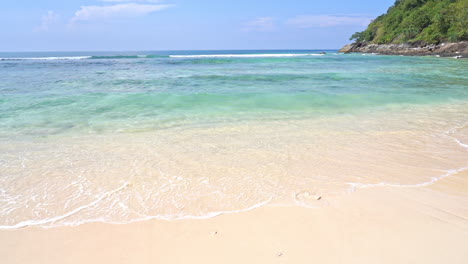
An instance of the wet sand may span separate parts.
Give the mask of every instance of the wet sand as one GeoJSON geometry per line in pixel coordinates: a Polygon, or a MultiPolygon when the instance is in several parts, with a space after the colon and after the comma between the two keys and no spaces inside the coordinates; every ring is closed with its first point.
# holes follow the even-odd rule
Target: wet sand
{"type": "Polygon", "coordinates": [[[324,206],[320,208],[284,207],[267,206],[241,213],[227,214],[205,220],[178,220],[174,221],[152,220],[120,225],[98,223],[86,224],[75,227],[60,227],[47,229],[36,227],[0,231],[0,261],[5,264],[16,263],[173,263],[426,263],[468,263],[468,253],[466,247],[468,240],[468,171],[463,171],[426,187],[377,187],[360,189],[354,193],[334,198],[322,197],[321,202],[324,206]]]}

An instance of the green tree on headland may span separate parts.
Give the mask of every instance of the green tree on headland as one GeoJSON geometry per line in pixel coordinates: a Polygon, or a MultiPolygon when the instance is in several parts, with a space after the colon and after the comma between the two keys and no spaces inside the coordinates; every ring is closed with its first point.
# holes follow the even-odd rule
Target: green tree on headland
{"type": "Polygon", "coordinates": [[[397,0],[394,5],[389,8],[386,14],[380,16],[373,20],[365,31],[353,34],[350,39],[356,42],[370,42],[378,44],[400,43],[421,41],[429,43],[454,42],[468,40],[468,0],[397,0]]]}

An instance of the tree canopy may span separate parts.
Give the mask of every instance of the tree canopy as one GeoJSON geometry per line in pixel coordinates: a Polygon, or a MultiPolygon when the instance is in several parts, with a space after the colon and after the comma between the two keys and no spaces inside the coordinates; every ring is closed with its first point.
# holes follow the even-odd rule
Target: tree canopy
{"type": "Polygon", "coordinates": [[[370,42],[378,44],[400,43],[422,41],[429,43],[454,42],[468,40],[468,0],[397,0],[394,5],[389,8],[386,14],[380,16],[373,20],[365,31],[353,34],[350,39],[356,42],[370,42]]]}

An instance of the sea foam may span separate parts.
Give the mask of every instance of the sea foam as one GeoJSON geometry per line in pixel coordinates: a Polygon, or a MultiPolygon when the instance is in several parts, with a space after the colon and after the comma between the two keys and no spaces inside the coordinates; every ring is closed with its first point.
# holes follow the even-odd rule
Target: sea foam
{"type": "Polygon", "coordinates": [[[313,56],[322,56],[325,54],[208,54],[206,55],[170,55],[171,58],[259,58],[266,57],[264,58],[271,57],[292,57],[313,56]]]}
{"type": "Polygon", "coordinates": [[[77,60],[88,59],[92,57],[90,56],[66,56],[62,57],[16,57],[4,58],[0,58],[0,60],[5,60],[3,61],[10,60],[77,60]]]}

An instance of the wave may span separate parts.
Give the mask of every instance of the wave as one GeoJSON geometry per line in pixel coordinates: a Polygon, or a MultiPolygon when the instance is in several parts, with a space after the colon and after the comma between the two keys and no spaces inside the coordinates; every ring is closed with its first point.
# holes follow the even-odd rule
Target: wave
{"type": "Polygon", "coordinates": [[[77,226],[88,223],[97,223],[122,224],[127,224],[144,221],[153,220],[161,220],[168,221],[194,219],[198,220],[207,219],[226,214],[232,214],[250,211],[270,204],[273,198],[271,197],[264,201],[258,203],[246,208],[237,210],[231,210],[211,212],[204,215],[186,215],[182,216],[178,215],[155,215],[141,216],[141,217],[126,221],[108,221],[101,219],[90,219],[73,222],[67,222],[56,225],[53,223],[67,218],[82,210],[95,205],[108,196],[123,189],[128,186],[124,186],[108,194],[106,194],[90,204],[82,206],[64,215],[59,216],[47,219],[33,220],[27,220],[14,225],[8,225],[0,226],[0,230],[5,230],[18,229],[33,226],[39,226],[45,228],[49,228],[65,226],[77,226]]]}
{"type": "Polygon", "coordinates": [[[88,59],[92,57],[93,56],[66,56],[62,57],[14,57],[4,58],[0,58],[0,61],[20,60],[77,60],[88,59]]]}
{"type": "MultiPolygon", "coordinates": [[[[55,223],[61,220],[63,220],[83,210],[94,206],[106,198],[125,189],[131,185],[126,181],[122,186],[114,190],[105,193],[92,202],[88,204],[79,207],[67,213],[52,218],[32,220],[28,220],[12,225],[0,225],[0,230],[9,229],[17,229],[32,226],[39,226],[45,228],[49,228],[63,226],[76,226],[88,223],[93,223],[97,222],[115,224],[126,224],[155,219],[168,221],[188,219],[207,219],[226,214],[231,214],[249,211],[268,205],[274,206],[276,205],[271,203],[274,197],[270,197],[263,201],[242,209],[232,210],[217,211],[201,215],[146,215],[125,221],[107,221],[102,218],[82,220],[74,222],[67,222],[56,225],[55,223]]],[[[407,188],[413,188],[426,187],[434,184],[441,180],[459,173],[468,170],[468,167],[461,167],[463,168],[449,170],[445,173],[437,177],[432,177],[429,181],[416,184],[402,184],[383,182],[372,184],[353,183],[355,182],[348,183],[349,186],[348,193],[352,193],[360,189],[380,187],[407,188]]],[[[316,208],[319,206],[311,206],[294,198],[294,205],[307,208],[316,208]]],[[[312,196],[314,200],[320,200],[321,196],[312,196]]]]}
{"type": "Polygon", "coordinates": [[[22,228],[30,226],[44,225],[56,222],[57,221],[64,219],[77,213],[85,209],[93,206],[99,203],[99,202],[115,193],[120,191],[126,188],[130,185],[127,181],[121,187],[112,191],[105,193],[94,201],[88,204],[79,207],[63,215],[61,215],[51,218],[47,219],[33,220],[28,220],[18,223],[14,225],[0,225],[0,229],[15,229],[22,228]]]}
{"type": "MultiPolygon", "coordinates": [[[[407,185],[395,183],[385,182],[375,183],[371,184],[353,183],[348,183],[351,187],[351,192],[359,188],[387,187],[398,187],[409,188],[426,187],[434,184],[443,179],[448,177],[462,172],[468,170],[468,167],[460,167],[462,168],[448,170],[446,173],[441,175],[437,177],[432,177],[429,181],[416,184],[411,184],[407,185]]],[[[468,150],[468,144],[463,143],[462,141],[451,135],[458,130],[464,128],[468,123],[466,123],[459,127],[456,127],[445,132],[445,134],[458,144],[461,147],[468,150]]]]}
{"type": "Polygon", "coordinates": [[[464,148],[468,150],[468,144],[465,143],[461,140],[454,136],[452,135],[454,134],[468,126],[468,123],[464,123],[464,124],[458,127],[456,127],[445,132],[446,135],[450,137],[459,145],[464,148]]]}
{"type": "Polygon", "coordinates": [[[167,58],[170,56],[160,55],[110,55],[108,56],[92,56],[88,58],[91,59],[136,59],[147,58],[145,59],[154,58],[167,58]]]}
{"type": "Polygon", "coordinates": [[[209,54],[205,55],[171,55],[168,57],[173,58],[260,58],[279,57],[293,57],[314,56],[322,56],[325,54],[209,54]]]}
{"type": "Polygon", "coordinates": [[[448,177],[462,172],[468,170],[468,167],[461,167],[463,168],[449,170],[444,174],[437,177],[432,177],[429,181],[416,184],[400,184],[396,183],[384,182],[369,184],[357,183],[351,182],[353,183],[348,183],[351,187],[350,191],[352,192],[360,188],[386,187],[392,187],[411,188],[426,187],[434,184],[443,179],[448,177]]]}
{"type": "Polygon", "coordinates": [[[138,55],[119,55],[115,56],[92,56],[88,59],[134,59],[143,58],[138,55]]]}
{"type": "Polygon", "coordinates": [[[85,56],[62,56],[40,57],[8,57],[0,58],[0,61],[10,61],[33,60],[47,60],[45,61],[54,60],[78,60],[93,59],[97,60],[102,59],[142,59],[165,58],[269,58],[292,57],[317,56],[322,56],[325,54],[317,54],[313,53],[305,54],[297,54],[290,54],[216,54],[194,55],[107,55],[85,56]]]}
{"type": "Polygon", "coordinates": [[[60,57],[56,56],[52,57],[10,57],[0,58],[0,61],[8,61],[29,60],[74,60],[95,59],[140,59],[144,58],[148,59],[155,58],[167,58],[170,56],[158,55],[110,55],[108,56],[64,56],[60,57]]]}

